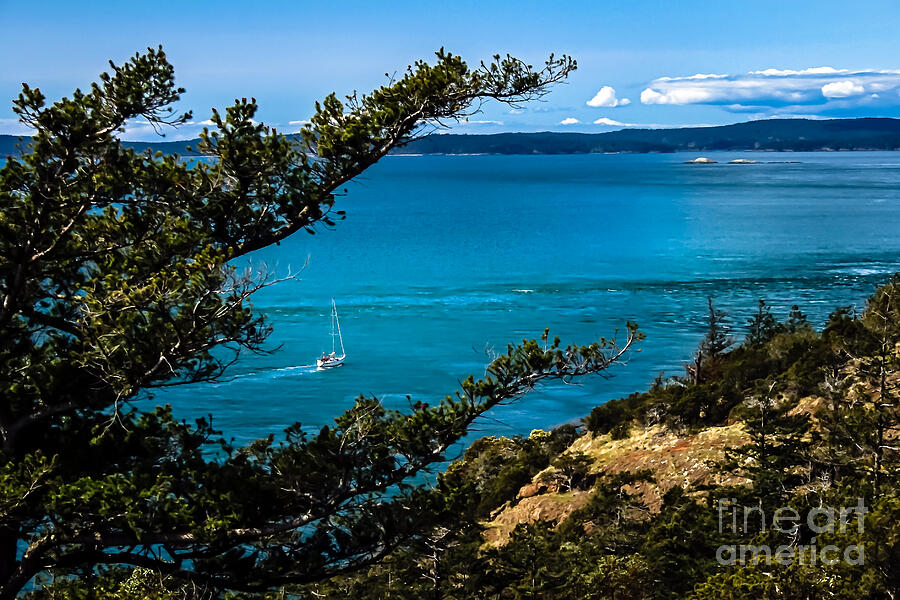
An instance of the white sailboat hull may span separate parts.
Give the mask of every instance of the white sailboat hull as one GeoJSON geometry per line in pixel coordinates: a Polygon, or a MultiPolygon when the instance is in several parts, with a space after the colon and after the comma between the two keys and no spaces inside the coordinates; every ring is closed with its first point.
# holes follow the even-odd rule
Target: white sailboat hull
{"type": "Polygon", "coordinates": [[[338,356],[326,355],[316,360],[316,364],[317,368],[321,369],[325,369],[338,367],[343,366],[344,362],[345,356],[338,356]]]}

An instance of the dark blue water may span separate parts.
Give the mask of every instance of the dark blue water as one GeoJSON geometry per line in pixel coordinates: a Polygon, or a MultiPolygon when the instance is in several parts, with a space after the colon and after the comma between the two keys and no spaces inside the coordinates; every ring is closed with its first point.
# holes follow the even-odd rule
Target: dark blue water
{"type": "Polygon", "coordinates": [[[579,386],[553,386],[537,391],[519,403],[498,409],[479,425],[479,433],[524,433],[581,418],[600,402],[646,388],[657,373],[680,374],[702,334],[707,295],[732,314],[738,338],[758,299],[764,298],[783,316],[795,302],[820,326],[835,305],[862,305],[875,286],[900,266],[900,153],[714,154],[721,163],[736,157],[767,161],[756,165],[686,165],[690,155],[388,157],[351,185],[336,207],[347,211],[347,220],[314,236],[302,233],[253,258],[282,274],[310,260],[300,278],[263,290],[255,300],[255,311],[267,314],[275,329],[270,356],[247,355],[233,368],[231,381],[171,389],[156,394],[153,403],[171,402],[185,419],[213,412],[217,425],[241,442],[300,421],[314,431],[348,407],[359,394],[376,395],[392,406],[407,406],[406,393],[415,400],[434,401],[453,391],[468,373],[482,374],[490,351],[551,328],[551,334],[583,344],[612,333],[628,319],[637,321],[648,338],[613,379],[584,379],[579,386]],[[329,314],[331,297],[337,302],[348,356],[346,367],[323,372],[307,367],[331,344],[329,314]]]}

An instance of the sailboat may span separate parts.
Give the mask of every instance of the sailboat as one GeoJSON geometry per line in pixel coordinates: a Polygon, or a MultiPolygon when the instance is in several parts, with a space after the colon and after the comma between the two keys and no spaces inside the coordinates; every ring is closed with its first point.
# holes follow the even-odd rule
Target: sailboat
{"type": "Polygon", "coordinates": [[[334,300],[332,298],[332,311],[331,316],[332,334],[332,353],[323,353],[323,355],[315,361],[318,369],[325,369],[343,366],[346,356],[343,344],[339,320],[334,300]],[[335,337],[340,345],[340,355],[337,354],[335,337]]]}

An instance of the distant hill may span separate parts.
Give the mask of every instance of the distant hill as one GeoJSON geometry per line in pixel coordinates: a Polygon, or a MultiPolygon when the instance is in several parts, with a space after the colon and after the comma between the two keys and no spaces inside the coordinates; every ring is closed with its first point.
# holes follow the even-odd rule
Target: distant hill
{"type": "Polygon", "coordinates": [[[432,135],[409,144],[398,152],[430,154],[568,154],[622,152],[638,153],[691,151],[700,152],[728,150],[811,151],[838,150],[900,150],[900,119],[880,118],[816,120],[796,119],[762,120],[723,126],[670,129],[628,129],[596,134],[562,133],[512,133],[488,135],[432,135]]]}
{"type": "MultiPolygon", "coordinates": [[[[197,152],[188,150],[188,147],[196,147],[198,139],[168,142],[163,141],[157,142],[123,142],[124,146],[131,147],[138,151],[143,151],[149,148],[154,148],[166,154],[177,154],[185,156],[197,155],[197,152]]],[[[15,155],[19,153],[20,149],[24,149],[30,142],[30,137],[26,136],[17,136],[0,134],[0,158],[4,158],[9,155],[15,155]]]]}
{"type": "MultiPolygon", "coordinates": [[[[861,118],[828,120],[784,119],[761,120],[722,126],[669,129],[629,129],[593,134],[548,132],[532,133],[509,133],[486,135],[435,134],[412,142],[406,146],[395,150],[394,154],[573,154],[618,152],[637,153],[690,151],[694,152],[759,150],[767,151],[900,150],[900,119],[884,118],[861,118]]],[[[123,142],[138,151],[153,148],[168,154],[195,155],[188,147],[196,145],[196,140],[165,142],[123,142]]],[[[16,146],[28,143],[28,139],[0,134],[0,156],[17,153],[16,146]]]]}

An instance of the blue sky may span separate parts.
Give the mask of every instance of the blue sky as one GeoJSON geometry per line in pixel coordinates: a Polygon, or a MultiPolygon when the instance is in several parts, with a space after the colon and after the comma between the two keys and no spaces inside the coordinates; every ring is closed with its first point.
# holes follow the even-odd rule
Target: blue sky
{"type": "MultiPolygon", "coordinates": [[[[167,134],[169,139],[192,138],[213,107],[225,107],[237,97],[255,96],[260,104],[260,119],[285,131],[295,130],[311,113],[314,101],[330,92],[366,91],[384,82],[384,73],[397,71],[443,46],[471,61],[506,52],[537,64],[551,52],[572,54],[580,69],[542,102],[528,105],[522,113],[495,104],[454,131],[486,134],[501,131],[606,131],[627,126],[674,126],[729,123],[773,116],[845,117],[849,116],[900,116],[900,1],[732,1],[528,2],[238,2],[234,1],[80,2],[0,0],[0,21],[4,24],[0,47],[0,133],[22,133],[9,106],[25,80],[53,99],[90,84],[110,59],[120,62],[147,45],[163,45],[176,69],[178,84],[188,89],[180,108],[194,110],[195,124],[167,134]]],[[[151,131],[134,123],[125,138],[150,139],[151,131]]]]}

